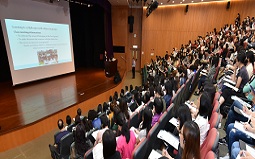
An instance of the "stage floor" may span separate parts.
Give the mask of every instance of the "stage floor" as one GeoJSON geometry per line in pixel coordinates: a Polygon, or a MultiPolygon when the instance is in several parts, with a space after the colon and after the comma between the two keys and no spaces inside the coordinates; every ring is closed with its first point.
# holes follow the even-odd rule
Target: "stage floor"
{"type": "MultiPolygon", "coordinates": [[[[0,135],[4,134],[41,120],[71,106],[73,106],[95,96],[104,92],[116,86],[113,81],[113,77],[109,78],[105,77],[104,70],[102,69],[80,69],[73,73],[63,75],[56,77],[25,84],[19,85],[13,87],[11,82],[0,83],[0,89],[1,87],[0,96],[0,135]]],[[[120,76],[123,77],[125,70],[120,70],[120,76]]]]}

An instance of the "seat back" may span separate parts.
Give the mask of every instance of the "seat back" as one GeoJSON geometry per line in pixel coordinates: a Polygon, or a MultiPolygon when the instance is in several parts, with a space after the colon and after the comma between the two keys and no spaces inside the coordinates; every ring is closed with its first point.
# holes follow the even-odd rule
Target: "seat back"
{"type": "Polygon", "coordinates": [[[149,139],[145,138],[144,139],[143,138],[135,148],[132,153],[132,155],[131,159],[140,159],[145,158],[146,151],[147,151],[148,144],[148,140],[149,139]]]}
{"type": "Polygon", "coordinates": [[[216,128],[217,130],[220,121],[220,117],[218,113],[216,112],[212,112],[212,115],[209,121],[210,126],[210,130],[212,128],[216,128]]]}
{"type": "Polygon", "coordinates": [[[93,147],[87,151],[86,152],[84,155],[84,159],[93,159],[93,147]]]}
{"type": "Polygon", "coordinates": [[[60,144],[60,150],[59,148],[60,153],[59,151],[60,157],[58,158],[63,159],[61,158],[68,159],[70,155],[70,149],[71,145],[73,142],[73,134],[71,133],[69,133],[67,134],[61,138],[60,142],[59,146],[60,144]]]}
{"type": "Polygon", "coordinates": [[[212,151],[209,151],[206,155],[206,157],[204,158],[209,159],[217,159],[217,158],[216,154],[212,151]]]}
{"type": "Polygon", "coordinates": [[[167,108],[167,112],[170,112],[174,105],[174,103],[171,103],[169,107],[167,108]]]}
{"type": "Polygon", "coordinates": [[[150,130],[147,136],[148,142],[149,143],[147,149],[146,153],[145,158],[149,158],[148,157],[152,149],[156,149],[159,147],[157,147],[158,145],[156,141],[157,139],[157,134],[158,134],[160,130],[159,124],[158,122],[154,124],[154,125],[150,130]]]}
{"type": "MultiPolygon", "coordinates": [[[[167,116],[168,112],[166,110],[161,116],[158,122],[159,122],[159,126],[160,128],[158,129],[164,129],[165,125],[167,124],[170,119],[171,118],[168,119],[169,116],[167,116]]],[[[170,112],[169,113],[170,115],[170,112]]]]}
{"type": "Polygon", "coordinates": [[[220,98],[220,93],[218,92],[216,92],[214,96],[213,102],[213,106],[217,100],[218,102],[219,96],[220,98]]]}
{"type": "Polygon", "coordinates": [[[138,128],[139,126],[139,114],[136,112],[134,112],[130,118],[128,122],[128,126],[129,128],[133,127],[138,128]]]}
{"type": "Polygon", "coordinates": [[[204,142],[201,146],[200,155],[201,153],[201,159],[207,159],[205,158],[207,153],[210,151],[212,151],[216,153],[218,148],[219,134],[217,129],[215,128],[211,128],[213,129],[210,129],[207,136],[205,141],[204,142]]]}
{"type": "Polygon", "coordinates": [[[219,105],[219,101],[218,100],[213,102],[214,103],[213,106],[213,111],[211,112],[218,112],[220,107],[219,105]]]}

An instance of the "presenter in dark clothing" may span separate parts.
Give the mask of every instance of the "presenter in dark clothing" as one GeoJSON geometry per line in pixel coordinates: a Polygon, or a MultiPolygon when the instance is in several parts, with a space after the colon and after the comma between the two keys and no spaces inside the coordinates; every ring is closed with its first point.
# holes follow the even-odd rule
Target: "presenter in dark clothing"
{"type": "Polygon", "coordinates": [[[136,60],[133,56],[132,63],[132,77],[134,80],[135,76],[135,70],[136,64],[136,60]]]}

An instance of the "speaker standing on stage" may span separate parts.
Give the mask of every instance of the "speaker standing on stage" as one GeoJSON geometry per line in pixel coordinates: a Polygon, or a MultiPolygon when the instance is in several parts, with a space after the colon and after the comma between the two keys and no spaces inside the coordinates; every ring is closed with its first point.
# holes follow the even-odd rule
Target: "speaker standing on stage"
{"type": "Polygon", "coordinates": [[[136,60],[133,56],[132,63],[132,75],[133,75],[132,77],[134,80],[135,76],[135,70],[136,64],[136,60]]]}

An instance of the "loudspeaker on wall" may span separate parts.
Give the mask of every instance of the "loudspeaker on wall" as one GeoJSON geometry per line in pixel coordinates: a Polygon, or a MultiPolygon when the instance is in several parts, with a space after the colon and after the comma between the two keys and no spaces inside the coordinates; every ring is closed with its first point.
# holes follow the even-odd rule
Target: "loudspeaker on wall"
{"type": "Polygon", "coordinates": [[[229,9],[230,7],[230,0],[229,2],[228,0],[226,9],[229,9]]]}
{"type": "Polygon", "coordinates": [[[134,16],[130,15],[132,16],[128,16],[128,24],[134,24],[134,16]]]}
{"type": "Polygon", "coordinates": [[[130,15],[132,16],[128,16],[129,32],[132,33],[133,33],[133,28],[134,20],[134,16],[130,15]]]}
{"type": "Polygon", "coordinates": [[[185,11],[187,14],[189,7],[189,5],[186,5],[185,11]]]}

